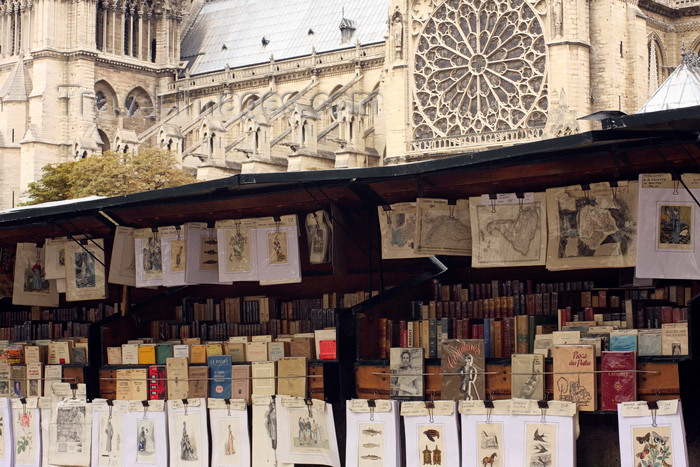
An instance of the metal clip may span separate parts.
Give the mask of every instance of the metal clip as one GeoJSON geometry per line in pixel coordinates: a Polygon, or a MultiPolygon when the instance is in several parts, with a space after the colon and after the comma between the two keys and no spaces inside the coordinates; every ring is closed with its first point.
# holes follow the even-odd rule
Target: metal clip
{"type": "Polygon", "coordinates": [[[370,399],[366,401],[369,408],[370,417],[370,421],[374,421],[374,417],[376,405],[376,401],[374,399],[370,399]]]}
{"type": "Polygon", "coordinates": [[[425,406],[428,411],[430,424],[434,422],[434,410],[435,406],[434,401],[430,400],[432,401],[425,401],[425,406]]]}
{"type": "Polygon", "coordinates": [[[108,416],[108,420],[111,420],[112,418],[113,405],[113,401],[111,399],[107,399],[106,402],[108,406],[108,410],[109,414],[108,416]]]}
{"type": "Polygon", "coordinates": [[[497,195],[496,193],[492,193],[488,195],[491,203],[491,212],[494,213],[496,212],[495,205],[497,197],[497,195]]]}
{"type": "Polygon", "coordinates": [[[313,417],[312,411],[313,405],[313,400],[310,398],[304,398],[304,401],[307,407],[309,417],[313,417]]]}
{"type": "Polygon", "coordinates": [[[188,414],[188,399],[184,398],[186,399],[182,399],[182,402],[184,406],[184,415],[187,416],[188,414]]]}
{"type": "Polygon", "coordinates": [[[655,427],[657,426],[657,415],[658,405],[657,401],[649,401],[648,400],[647,405],[651,413],[652,421],[652,426],[655,427]]]}
{"type": "Polygon", "coordinates": [[[72,399],[77,399],[77,391],[78,387],[77,383],[70,383],[70,387],[72,392],[72,399]]]}
{"type": "Polygon", "coordinates": [[[22,405],[23,413],[24,414],[28,413],[27,412],[26,405],[26,398],[20,398],[20,401],[22,405]]]}
{"type": "Polygon", "coordinates": [[[227,415],[230,416],[231,416],[231,403],[230,399],[224,399],[225,403],[227,407],[227,415]]]}
{"type": "Polygon", "coordinates": [[[537,401],[538,407],[540,408],[541,412],[541,416],[540,423],[545,423],[545,418],[547,409],[549,408],[548,403],[546,400],[539,400],[541,401],[537,401]]]}
{"type": "Polygon", "coordinates": [[[143,410],[143,419],[146,419],[147,411],[148,411],[149,403],[147,400],[144,400],[140,402],[142,402],[143,410]]]}
{"type": "Polygon", "coordinates": [[[493,400],[488,399],[483,401],[485,407],[487,412],[486,415],[486,419],[485,423],[490,424],[491,422],[491,417],[494,406],[493,400]]]}

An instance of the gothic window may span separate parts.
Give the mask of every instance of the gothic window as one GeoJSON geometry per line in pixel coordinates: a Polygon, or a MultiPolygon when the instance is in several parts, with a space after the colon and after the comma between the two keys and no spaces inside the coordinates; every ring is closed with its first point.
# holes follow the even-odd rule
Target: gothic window
{"type": "Polygon", "coordinates": [[[139,116],[144,117],[151,115],[154,110],[152,100],[146,91],[139,87],[131,91],[124,102],[125,109],[128,116],[134,116],[138,114],[139,116]]]}
{"type": "Polygon", "coordinates": [[[665,78],[663,71],[663,59],[661,46],[658,37],[653,36],[648,43],[648,81],[648,89],[649,95],[652,95],[658,88],[665,78]]]}
{"type": "Polygon", "coordinates": [[[151,62],[155,63],[156,61],[156,46],[157,44],[155,39],[152,39],[151,44],[151,62]]]}
{"type": "Polygon", "coordinates": [[[546,48],[540,19],[526,0],[498,0],[467,2],[448,0],[436,9],[424,25],[415,47],[415,67],[413,76],[415,99],[412,118],[414,140],[526,128],[543,127],[546,122],[547,99],[546,92],[546,48]]]}

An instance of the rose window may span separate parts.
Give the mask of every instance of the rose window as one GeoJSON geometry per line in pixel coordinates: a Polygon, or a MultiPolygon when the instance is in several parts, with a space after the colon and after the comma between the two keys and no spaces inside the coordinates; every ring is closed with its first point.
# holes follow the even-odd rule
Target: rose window
{"type": "Polygon", "coordinates": [[[415,97],[413,116],[414,139],[423,139],[545,126],[547,105],[545,72],[546,50],[540,19],[530,5],[524,0],[476,0],[469,2],[449,0],[437,8],[426,22],[416,44],[414,77],[415,97]]]}

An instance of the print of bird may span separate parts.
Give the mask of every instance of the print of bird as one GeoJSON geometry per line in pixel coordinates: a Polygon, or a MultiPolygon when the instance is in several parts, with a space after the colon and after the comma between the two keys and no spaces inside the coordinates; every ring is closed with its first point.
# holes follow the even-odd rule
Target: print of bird
{"type": "Polygon", "coordinates": [[[429,429],[423,432],[430,441],[434,442],[435,438],[439,438],[440,434],[438,430],[434,429],[429,429]]]}
{"type": "Polygon", "coordinates": [[[541,444],[540,444],[535,447],[535,452],[540,453],[544,453],[549,451],[541,444]]]}
{"type": "Polygon", "coordinates": [[[544,434],[539,434],[539,430],[537,428],[534,434],[534,441],[545,441],[545,439],[544,439],[546,435],[544,434]]]}

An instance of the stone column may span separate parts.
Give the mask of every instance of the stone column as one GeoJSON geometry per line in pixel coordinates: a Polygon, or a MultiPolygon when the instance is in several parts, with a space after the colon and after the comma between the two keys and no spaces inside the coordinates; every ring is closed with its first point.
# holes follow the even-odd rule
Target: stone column
{"type": "Polygon", "coordinates": [[[143,53],[143,41],[142,43],[143,36],[142,32],[143,26],[143,19],[142,21],[143,14],[143,10],[139,10],[138,13],[138,51],[137,58],[142,61],[143,53]]]}

